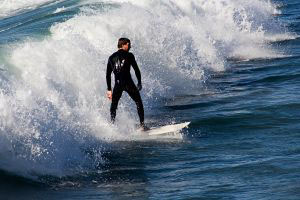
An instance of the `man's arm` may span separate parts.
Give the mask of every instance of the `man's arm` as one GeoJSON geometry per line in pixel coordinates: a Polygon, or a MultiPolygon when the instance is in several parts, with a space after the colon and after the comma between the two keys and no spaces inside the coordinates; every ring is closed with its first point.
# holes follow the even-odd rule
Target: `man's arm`
{"type": "Polygon", "coordinates": [[[111,82],[111,75],[112,71],[111,62],[109,58],[108,60],[106,74],[107,90],[107,97],[110,99],[112,99],[111,82]]]}
{"type": "Polygon", "coordinates": [[[135,58],[133,54],[131,54],[132,56],[132,66],[135,72],[135,74],[137,78],[138,82],[138,87],[140,91],[142,89],[141,78],[141,74],[138,66],[136,62],[135,58]]]}
{"type": "Polygon", "coordinates": [[[112,71],[111,62],[109,58],[108,60],[106,74],[107,89],[109,91],[111,91],[111,75],[112,71]]]}

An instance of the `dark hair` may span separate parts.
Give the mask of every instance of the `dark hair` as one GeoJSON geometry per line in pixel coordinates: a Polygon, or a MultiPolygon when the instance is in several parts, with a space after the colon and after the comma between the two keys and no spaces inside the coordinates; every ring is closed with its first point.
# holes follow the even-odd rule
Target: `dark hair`
{"type": "Polygon", "coordinates": [[[126,43],[130,43],[130,40],[127,38],[120,38],[118,41],[118,48],[122,48],[122,46],[128,44],[126,43]]]}

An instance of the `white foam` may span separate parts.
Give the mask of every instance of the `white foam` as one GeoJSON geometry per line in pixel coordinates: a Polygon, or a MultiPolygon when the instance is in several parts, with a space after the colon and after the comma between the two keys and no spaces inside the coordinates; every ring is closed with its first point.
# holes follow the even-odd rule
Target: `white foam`
{"type": "Polygon", "coordinates": [[[15,1],[9,0],[1,0],[0,3],[0,18],[12,16],[18,13],[25,11],[32,10],[47,3],[55,2],[55,0],[19,0],[15,1]]]}
{"type": "Polygon", "coordinates": [[[54,12],[55,14],[58,13],[65,11],[67,9],[64,7],[60,7],[62,8],[57,8],[54,12]]]}

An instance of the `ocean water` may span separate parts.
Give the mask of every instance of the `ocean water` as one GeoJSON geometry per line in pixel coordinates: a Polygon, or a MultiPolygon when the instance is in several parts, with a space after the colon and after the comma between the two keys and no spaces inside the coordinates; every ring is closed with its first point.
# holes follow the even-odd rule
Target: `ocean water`
{"type": "Polygon", "coordinates": [[[166,0],[25,0],[14,1],[0,0],[0,199],[180,199],[276,199],[293,200],[300,199],[300,4],[297,0],[166,0]],[[107,57],[116,50],[117,39],[121,37],[131,38],[133,52],[141,69],[143,86],[142,95],[145,108],[146,123],[150,126],[157,126],[188,121],[192,123],[178,135],[162,138],[142,138],[134,131],[138,119],[134,104],[125,93],[120,102],[115,126],[109,124],[109,101],[105,98],[106,88],[105,76],[107,57]]]}

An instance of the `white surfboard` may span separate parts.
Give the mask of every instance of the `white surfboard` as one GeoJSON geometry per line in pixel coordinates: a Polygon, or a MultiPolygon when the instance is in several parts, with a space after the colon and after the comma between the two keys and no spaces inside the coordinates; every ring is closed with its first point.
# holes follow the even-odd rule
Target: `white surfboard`
{"type": "Polygon", "coordinates": [[[144,131],[144,133],[150,136],[156,136],[163,135],[165,134],[178,132],[189,125],[191,123],[189,122],[184,122],[186,123],[175,124],[167,125],[159,127],[154,127],[149,129],[151,130],[144,131]]]}

